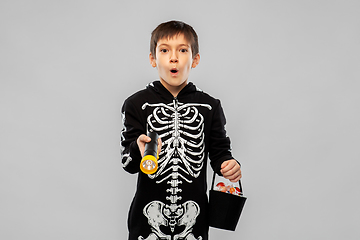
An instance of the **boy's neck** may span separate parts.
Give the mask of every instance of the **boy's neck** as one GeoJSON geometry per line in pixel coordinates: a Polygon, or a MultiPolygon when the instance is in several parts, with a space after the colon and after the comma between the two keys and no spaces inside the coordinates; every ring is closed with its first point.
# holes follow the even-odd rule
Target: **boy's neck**
{"type": "Polygon", "coordinates": [[[161,84],[174,96],[172,97],[177,97],[177,96],[182,89],[187,85],[187,81],[186,81],[180,85],[178,86],[173,86],[169,84],[165,81],[161,79],[160,80],[161,84]]]}

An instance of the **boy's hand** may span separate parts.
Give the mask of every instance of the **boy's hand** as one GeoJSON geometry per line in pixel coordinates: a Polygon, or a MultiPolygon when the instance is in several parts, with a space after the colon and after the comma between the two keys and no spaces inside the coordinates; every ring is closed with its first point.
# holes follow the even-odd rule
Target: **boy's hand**
{"type": "Polygon", "coordinates": [[[232,182],[238,182],[242,176],[240,166],[236,160],[232,159],[230,160],[224,161],[221,166],[221,170],[220,170],[222,174],[225,178],[230,180],[232,182]]]}
{"type": "MultiPolygon", "coordinates": [[[[143,157],[145,149],[145,144],[151,141],[151,138],[147,136],[144,134],[143,134],[139,136],[137,140],[137,144],[139,148],[142,158],[143,157]]],[[[157,153],[160,154],[162,145],[162,142],[160,138],[158,138],[158,149],[157,153]]]]}

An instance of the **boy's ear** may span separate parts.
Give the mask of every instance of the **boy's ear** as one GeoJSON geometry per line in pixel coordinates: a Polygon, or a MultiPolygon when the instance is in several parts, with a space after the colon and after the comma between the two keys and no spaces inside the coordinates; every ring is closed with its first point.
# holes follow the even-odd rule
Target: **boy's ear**
{"type": "Polygon", "coordinates": [[[155,68],[156,66],[156,60],[154,56],[153,57],[152,53],[149,54],[149,59],[151,65],[153,65],[151,66],[155,68]]]}
{"type": "Polygon", "coordinates": [[[200,59],[200,55],[198,52],[194,58],[193,57],[192,68],[195,68],[199,63],[200,59]]]}

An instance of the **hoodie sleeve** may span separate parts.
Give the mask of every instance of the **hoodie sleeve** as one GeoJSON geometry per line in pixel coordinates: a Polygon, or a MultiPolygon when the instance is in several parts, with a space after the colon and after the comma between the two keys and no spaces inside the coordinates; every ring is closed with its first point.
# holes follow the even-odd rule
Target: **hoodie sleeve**
{"type": "Polygon", "coordinates": [[[121,159],[124,170],[130,173],[136,173],[140,171],[141,154],[136,141],[139,136],[145,132],[141,119],[140,114],[136,111],[137,109],[132,103],[132,102],[126,99],[121,110],[123,127],[121,133],[120,145],[121,151],[121,159]]]}
{"type": "Polygon", "coordinates": [[[214,171],[220,175],[221,175],[220,171],[222,163],[227,160],[233,159],[231,152],[231,144],[230,139],[227,135],[225,127],[226,123],[226,119],[222,108],[219,99],[218,102],[214,109],[214,113],[211,127],[210,138],[210,144],[209,153],[210,163],[214,171]]]}

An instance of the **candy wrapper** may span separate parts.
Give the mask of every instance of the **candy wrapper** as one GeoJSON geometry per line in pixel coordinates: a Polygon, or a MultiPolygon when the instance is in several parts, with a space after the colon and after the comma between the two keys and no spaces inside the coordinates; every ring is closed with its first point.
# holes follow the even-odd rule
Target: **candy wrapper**
{"type": "Polygon", "coordinates": [[[235,195],[239,196],[243,195],[242,194],[239,188],[234,185],[236,184],[229,181],[219,181],[214,188],[214,190],[218,191],[235,195]]]}

